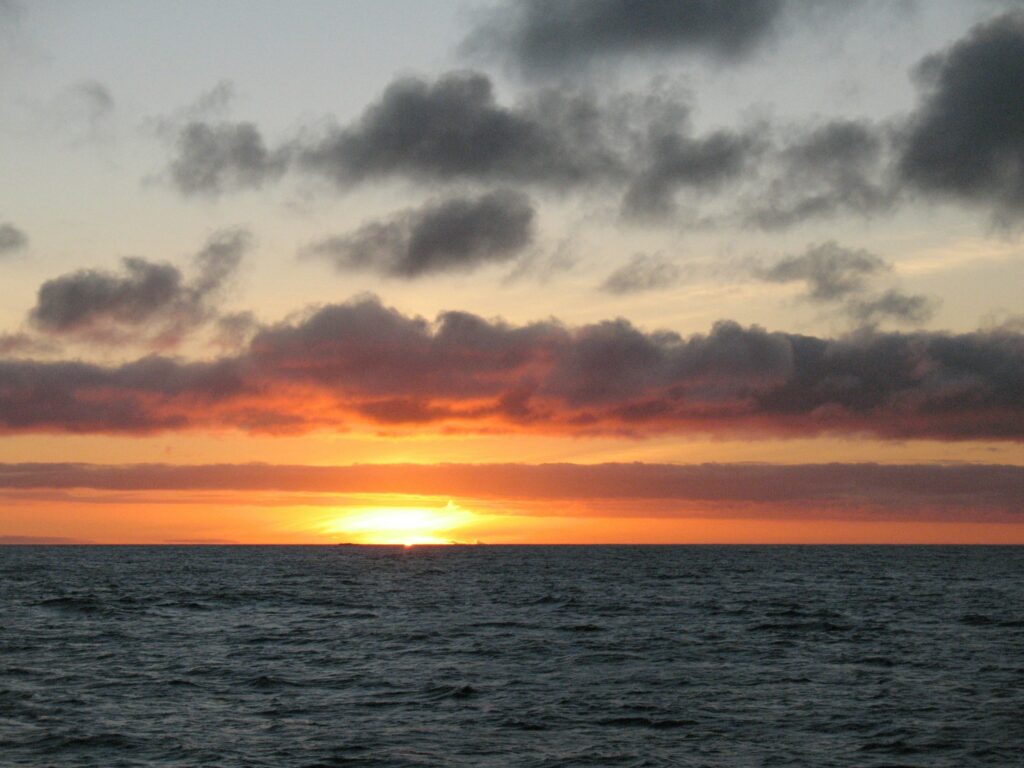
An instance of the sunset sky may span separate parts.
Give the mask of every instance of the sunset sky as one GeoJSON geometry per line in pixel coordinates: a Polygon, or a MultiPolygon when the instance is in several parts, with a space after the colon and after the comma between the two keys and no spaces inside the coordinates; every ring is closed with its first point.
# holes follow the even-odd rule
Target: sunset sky
{"type": "Polygon", "coordinates": [[[1024,5],[1006,0],[717,0],[269,2],[0,1],[0,542],[191,543],[1024,543],[1024,5]]]}

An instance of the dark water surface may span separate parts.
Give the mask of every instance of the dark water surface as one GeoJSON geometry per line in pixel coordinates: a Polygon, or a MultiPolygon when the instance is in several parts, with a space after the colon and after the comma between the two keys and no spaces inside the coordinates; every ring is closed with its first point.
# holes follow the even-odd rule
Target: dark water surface
{"type": "Polygon", "coordinates": [[[348,547],[0,547],[0,765],[7,766],[813,766],[1024,766],[1024,548],[417,547],[412,549],[348,547]]]}

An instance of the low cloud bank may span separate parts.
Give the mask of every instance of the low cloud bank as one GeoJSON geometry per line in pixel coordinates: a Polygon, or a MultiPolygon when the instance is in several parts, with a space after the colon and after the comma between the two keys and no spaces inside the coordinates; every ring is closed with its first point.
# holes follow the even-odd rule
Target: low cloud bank
{"type": "Polygon", "coordinates": [[[88,489],[122,492],[155,491],[214,491],[341,494],[405,494],[510,501],[509,514],[538,512],[512,503],[538,501],[637,502],[636,515],[693,514],[695,509],[711,513],[747,511],[808,517],[865,516],[880,519],[944,519],[966,521],[1024,521],[1024,467],[1003,465],[755,464],[553,464],[510,464],[367,465],[323,466],[247,464],[190,465],[0,464],[0,488],[8,490],[47,489],[88,489]]]}
{"type": "Polygon", "coordinates": [[[1024,334],[1005,328],[958,334],[934,332],[897,333],[868,330],[837,338],[818,338],[719,321],[708,333],[684,337],[670,331],[644,331],[621,319],[574,327],[550,320],[517,326],[463,312],[444,312],[434,322],[401,313],[365,295],[345,304],[327,305],[301,319],[259,329],[242,353],[196,363],[152,355],[114,367],[78,361],[0,360],[0,431],[9,432],[146,433],[170,430],[221,429],[294,433],[369,425],[394,431],[437,430],[515,430],[567,434],[744,433],[754,435],[866,434],[884,438],[1024,440],[1024,334]]]}

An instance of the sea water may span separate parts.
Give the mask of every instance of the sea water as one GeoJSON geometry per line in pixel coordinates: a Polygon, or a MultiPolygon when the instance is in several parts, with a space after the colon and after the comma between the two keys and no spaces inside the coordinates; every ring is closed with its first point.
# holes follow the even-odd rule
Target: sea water
{"type": "Polygon", "coordinates": [[[712,766],[1024,766],[1024,547],[370,547],[0,547],[0,766],[83,766],[712,766]]]}

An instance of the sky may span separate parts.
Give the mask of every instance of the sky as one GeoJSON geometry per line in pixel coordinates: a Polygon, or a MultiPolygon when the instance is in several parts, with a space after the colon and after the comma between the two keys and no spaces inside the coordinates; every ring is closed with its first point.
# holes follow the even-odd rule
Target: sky
{"type": "Polygon", "coordinates": [[[0,543],[1024,543],[1024,4],[1007,0],[742,0],[460,0],[302,3],[0,0],[0,543]]]}

